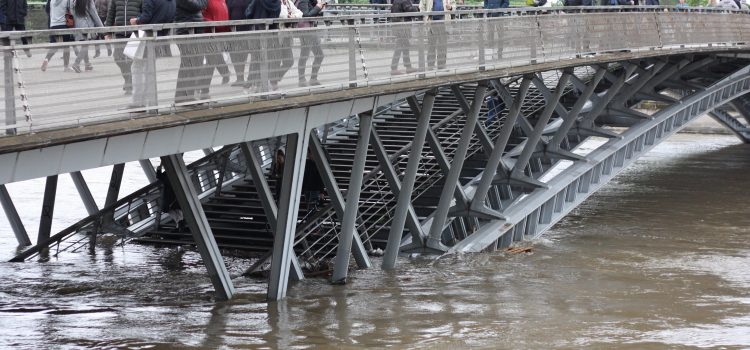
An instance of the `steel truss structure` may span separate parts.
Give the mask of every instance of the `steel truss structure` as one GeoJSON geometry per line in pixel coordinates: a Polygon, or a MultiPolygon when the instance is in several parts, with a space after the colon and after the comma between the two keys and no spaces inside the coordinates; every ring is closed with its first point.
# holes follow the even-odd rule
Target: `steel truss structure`
{"type": "MultiPolygon", "coordinates": [[[[180,154],[161,157],[169,183],[159,183],[150,161],[140,161],[151,184],[117,201],[124,165],[114,165],[104,208],[97,208],[81,172],[70,173],[90,217],[53,236],[49,231],[56,190],[56,176],[48,177],[37,243],[13,259],[20,262],[36,255],[47,257],[49,246],[72,239],[74,233],[118,232],[125,239],[155,240],[169,244],[160,228],[169,223],[159,199],[165,186],[172,186],[189,227],[181,242],[194,242],[206,264],[218,298],[231,299],[235,291],[221,255],[221,245],[260,251],[257,261],[248,271],[269,268],[269,300],[284,299],[291,281],[305,278],[306,272],[331,266],[335,283],[346,283],[352,254],[359,268],[372,267],[367,253],[384,249],[382,268],[394,268],[400,253],[478,252],[507,247],[518,241],[536,238],[639,157],[700,115],[708,113],[749,143],[750,61],[737,55],[678,55],[568,68],[430,89],[384,106],[376,103],[369,111],[319,129],[301,124],[296,132],[278,138],[228,145],[218,150],[206,150],[207,156],[186,167],[180,154]],[[315,167],[325,185],[328,198],[314,210],[300,210],[301,203],[311,204],[303,190],[305,166],[315,167]],[[225,223],[230,215],[247,215],[264,226],[251,229],[248,221],[234,220],[243,229],[241,246],[227,238],[225,223]],[[280,179],[270,176],[271,155],[278,149],[286,150],[286,161],[280,179]],[[227,209],[214,218],[216,201],[242,203],[236,213],[227,209]],[[638,107],[648,101],[662,106],[655,114],[645,114],[638,107]],[[258,203],[259,214],[247,213],[250,203],[258,203]]],[[[31,243],[4,184],[0,189],[0,200],[21,246],[31,243]]],[[[83,246],[82,239],[66,247],[83,246]]]]}

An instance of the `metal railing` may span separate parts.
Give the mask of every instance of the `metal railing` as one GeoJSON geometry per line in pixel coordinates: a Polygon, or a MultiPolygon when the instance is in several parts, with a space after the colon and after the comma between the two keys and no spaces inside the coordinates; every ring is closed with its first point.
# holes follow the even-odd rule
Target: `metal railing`
{"type": "MultiPolygon", "coordinates": [[[[676,48],[699,49],[724,45],[744,49],[750,34],[747,12],[711,9],[685,9],[650,7],[598,7],[594,8],[521,8],[497,10],[454,11],[453,16],[461,20],[425,21],[428,14],[384,14],[279,20],[212,22],[48,31],[2,32],[3,52],[4,95],[0,128],[6,135],[149,116],[145,113],[170,113],[183,108],[210,108],[222,104],[248,103],[260,99],[270,99],[410,81],[428,78],[543,63],[561,62],[584,55],[617,51],[670,51],[676,48]],[[300,52],[317,46],[318,40],[325,56],[316,82],[299,84],[300,52]],[[131,59],[116,53],[116,59],[98,58],[74,66],[75,58],[97,45],[113,45],[118,52],[129,44],[143,48],[131,59]],[[18,39],[31,35],[92,35],[114,33],[114,39],[22,45],[18,39]],[[411,49],[413,68],[400,75],[391,69],[392,54],[397,45],[411,49]],[[233,72],[237,63],[244,63],[250,83],[232,87],[225,79],[237,77],[233,72]],[[69,52],[68,70],[81,69],[81,74],[65,72],[65,61],[53,56],[42,73],[40,67],[44,54],[62,54],[69,52]],[[136,99],[123,94],[131,90],[130,79],[145,93],[136,99]],[[272,27],[281,24],[282,29],[240,31],[247,26],[272,27]],[[142,30],[144,37],[137,40],[126,38],[133,30],[142,30]],[[318,24],[305,28],[283,28],[301,22],[318,24]],[[227,26],[231,32],[216,33],[216,27],[227,26]],[[419,22],[393,22],[406,16],[419,22]],[[192,32],[207,31],[203,34],[173,35],[179,32],[192,32]],[[429,58],[432,50],[437,52],[436,63],[429,58]],[[33,54],[33,58],[26,57],[24,49],[33,54]],[[504,16],[486,17],[495,12],[504,16]],[[221,73],[213,78],[215,68],[221,73]],[[227,63],[233,57],[237,62],[227,63]]],[[[310,78],[310,55],[303,77],[310,78]]]]}

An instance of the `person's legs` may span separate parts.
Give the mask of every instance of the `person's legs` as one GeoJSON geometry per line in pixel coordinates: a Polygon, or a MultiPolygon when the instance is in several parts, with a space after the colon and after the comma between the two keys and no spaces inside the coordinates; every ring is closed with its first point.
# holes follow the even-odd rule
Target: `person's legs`
{"type": "Polygon", "coordinates": [[[298,77],[301,85],[305,80],[305,71],[308,58],[311,52],[311,46],[313,43],[308,34],[302,34],[300,37],[301,48],[300,49],[300,55],[298,61],[298,77]]]}
{"type": "Polygon", "coordinates": [[[436,57],[436,49],[437,43],[435,23],[431,23],[428,32],[428,40],[427,57],[427,61],[428,69],[434,69],[436,57]]]}
{"type": "Polygon", "coordinates": [[[313,34],[312,38],[312,44],[311,48],[314,58],[311,71],[310,80],[311,84],[315,85],[319,84],[317,78],[325,56],[321,46],[321,42],[319,37],[315,34],[313,34]]]}
{"type": "Polygon", "coordinates": [[[437,43],[436,52],[438,69],[443,69],[446,67],[447,55],[447,46],[448,42],[447,31],[446,27],[444,23],[439,23],[436,29],[437,43]]]}
{"type": "Polygon", "coordinates": [[[279,56],[279,65],[276,73],[272,82],[276,84],[281,81],[283,77],[289,69],[293,66],[294,62],[293,57],[293,53],[291,47],[291,37],[285,36],[279,41],[280,45],[277,52],[279,56]]]}
{"type": "Polygon", "coordinates": [[[235,51],[230,53],[230,57],[235,71],[236,81],[233,85],[240,84],[244,84],[245,78],[244,72],[248,55],[247,51],[235,51]]]}
{"type": "Polygon", "coordinates": [[[204,56],[198,54],[198,50],[193,43],[183,43],[178,44],[180,52],[180,66],[178,71],[177,82],[175,92],[175,103],[188,102],[195,99],[195,93],[201,74],[198,70],[202,70],[204,56]]]}
{"type": "Polygon", "coordinates": [[[114,55],[113,53],[114,60],[119,69],[124,80],[123,89],[127,94],[132,93],[132,76],[131,70],[132,60],[124,54],[124,49],[126,44],[124,42],[114,43],[114,55]]]}

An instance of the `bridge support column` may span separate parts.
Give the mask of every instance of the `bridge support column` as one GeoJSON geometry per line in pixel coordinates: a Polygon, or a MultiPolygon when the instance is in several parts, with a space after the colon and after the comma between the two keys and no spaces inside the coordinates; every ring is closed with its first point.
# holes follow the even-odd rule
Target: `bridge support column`
{"type": "MultiPolygon", "coordinates": [[[[125,163],[117,164],[113,166],[109,185],[108,190],[105,201],[104,207],[109,206],[117,201],[122,180],[124,169],[125,163]]],[[[104,218],[111,222],[115,220],[112,216],[104,218]]]]}
{"type": "Polygon", "coordinates": [[[305,151],[308,145],[308,134],[302,129],[299,133],[287,134],[286,153],[286,158],[281,181],[281,187],[273,247],[268,293],[268,299],[272,301],[283,299],[287,293],[291,261],[299,207],[302,183],[305,166],[305,151]]]}
{"type": "Polygon", "coordinates": [[[0,187],[0,204],[3,208],[6,216],[15,235],[18,243],[21,246],[26,246],[31,245],[31,241],[14,205],[5,185],[3,183],[0,187]]]}
{"type": "MultiPolygon", "coordinates": [[[[424,96],[421,111],[419,115],[418,124],[410,152],[405,173],[401,185],[399,186],[396,179],[394,190],[398,187],[398,197],[396,206],[388,237],[388,241],[384,255],[382,265],[382,269],[391,269],[395,267],[396,261],[400,247],[403,234],[403,229],[408,217],[412,222],[416,219],[416,225],[419,231],[415,232],[410,225],[410,229],[414,243],[422,244],[423,234],[417,218],[411,203],[411,198],[415,183],[418,168],[421,161],[421,156],[426,137],[430,126],[430,120],[437,92],[435,89],[428,91],[424,96]]],[[[392,168],[389,161],[387,167],[392,168]]],[[[380,144],[379,149],[384,152],[380,144]]]]}
{"type": "Polygon", "coordinates": [[[156,172],[150,160],[148,159],[143,159],[138,161],[143,171],[149,182],[149,183],[153,183],[157,181],[156,172]]]}
{"type": "MultiPolygon", "coordinates": [[[[269,226],[273,228],[277,227],[278,210],[269,186],[261,167],[261,162],[255,150],[251,149],[252,145],[250,142],[241,144],[241,150],[245,157],[248,169],[251,175],[265,214],[268,221],[269,226]]],[[[304,279],[304,275],[301,269],[299,260],[292,250],[291,257],[291,277],[293,281],[298,281],[304,279]]],[[[263,264],[273,255],[269,253],[268,258],[260,259],[259,263],[254,264],[246,273],[252,272],[254,268],[263,264]]]]}
{"type": "Polygon", "coordinates": [[[462,131],[450,168],[445,184],[442,190],[437,209],[436,209],[426,246],[437,251],[445,251],[448,249],[440,242],[450,208],[451,201],[456,187],[460,187],[458,181],[468,149],[471,137],[478,119],[478,115],[487,89],[487,81],[482,81],[476,89],[470,112],[467,116],[466,122],[462,131]]]}
{"type": "Polygon", "coordinates": [[[99,209],[81,172],[80,171],[76,171],[70,173],[71,178],[87,211],[88,215],[93,215],[99,212],[99,209]]]}
{"type": "MultiPolygon", "coordinates": [[[[313,131],[310,136],[312,156],[314,161],[323,181],[328,195],[335,209],[338,218],[342,223],[345,213],[345,203],[339,187],[332,171],[322,144],[315,131],[313,131]]],[[[371,268],[371,263],[364,245],[357,230],[353,237],[354,246],[353,254],[358,266],[363,269],[371,268]]]]}
{"type": "MultiPolygon", "coordinates": [[[[46,182],[43,200],[38,233],[37,244],[47,241],[50,237],[51,227],[53,218],[57,186],[58,176],[56,175],[46,177],[46,182]]],[[[48,247],[44,247],[40,252],[40,256],[43,260],[48,258],[48,247]]]]}
{"type": "Polygon", "coordinates": [[[351,249],[354,234],[356,230],[356,218],[363,179],[368,147],[368,143],[372,125],[372,114],[368,113],[360,114],[359,133],[352,171],[346,198],[346,203],[339,241],[332,279],[333,283],[345,283],[348,273],[348,268],[351,249]]]}
{"type": "Polygon", "coordinates": [[[221,253],[215,240],[209,224],[197,195],[195,188],[190,180],[190,176],[180,154],[161,157],[170,185],[174,191],[176,199],[182,210],[187,224],[192,234],[202,259],[207,268],[210,279],[216,291],[217,299],[224,300],[231,299],[235,292],[232,282],[223,260],[221,253]]]}

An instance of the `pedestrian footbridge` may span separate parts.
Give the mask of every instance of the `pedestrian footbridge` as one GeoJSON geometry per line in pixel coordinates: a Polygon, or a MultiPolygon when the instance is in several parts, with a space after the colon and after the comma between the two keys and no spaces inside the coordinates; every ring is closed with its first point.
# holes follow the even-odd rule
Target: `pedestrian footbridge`
{"type": "MultiPolygon", "coordinates": [[[[406,15],[362,14],[318,18],[316,26],[292,29],[243,31],[249,25],[269,27],[280,20],[141,26],[145,91],[142,105],[133,106],[120,69],[126,59],[96,58],[91,71],[66,72],[61,55],[109,44],[126,45],[133,39],[22,45],[20,36],[46,37],[75,31],[3,32],[4,118],[0,118],[0,184],[47,176],[39,234],[32,243],[4,185],[0,186],[0,201],[22,249],[14,261],[50,257],[49,246],[72,247],[89,244],[100,233],[115,233],[127,242],[197,245],[219,298],[230,298],[235,291],[222,256],[222,249],[241,250],[251,257],[248,273],[268,270],[270,300],[284,298],[290,281],[331,269],[333,283],[346,282],[352,256],[358,268],[372,268],[371,254],[383,251],[382,268],[394,268],[400,253],[436,254],[491,251],[539,236],[647,151],[697,117],[708,113],[746,142],[750,142],[750,13],[739,11],[645,7],[530,9],[461,10],[445,21],[426,21],[421,15],[411,21],[399,21],[406,15]],[[57,176],[70,173],[89,215],[59,233],[50,232],[57,176]],[[316,85],[300,84],[299,53],[311,35],[319,39],[325,56],[316,85]],[[254,85],[201,79],[238,53],[247,55],[254,85]],[[104,207],[97,207],[80,170],[112,165],[112,178],[104,207]],[[118,194],[124,163],[139,161],[152,184],[124,196],[118,194]],[[174,101],[181,53],[199,64],[183,67],[199,84],[194,98],[174,101]],[[172,188],[188,225],[180,228],[162,211],[165,187],[172,188]],[[302,188],[312,166],[320,175],[327,195],[316,207],[302,188]],[[407,42],[413,67],[394,72],[391,63],[393,49],[407,42]],[[271,175],[272,156],[279,149],[286,153],[283,172],[271,175]],[[182,153],[203,149],[205,157],[186,165],[182,153]],[[160,157],[167,181],[157,181],[152,159],[160,157]],[[41,57],[52,48],[58,51],[43,73],[40,69],[41,57]],[[201,27],[204,34],[172,35],[179,29],[201,27]],[[230,27],[230,32],[214,33],[218,25],[230,27]],[[172,55],[156,55],[168,46],[172,55]]],[[[137,28],[99,28],[89,32],[124,34],[137,28]]],[[[228,72],[244,71],[238,60],[228,72]]]]}

